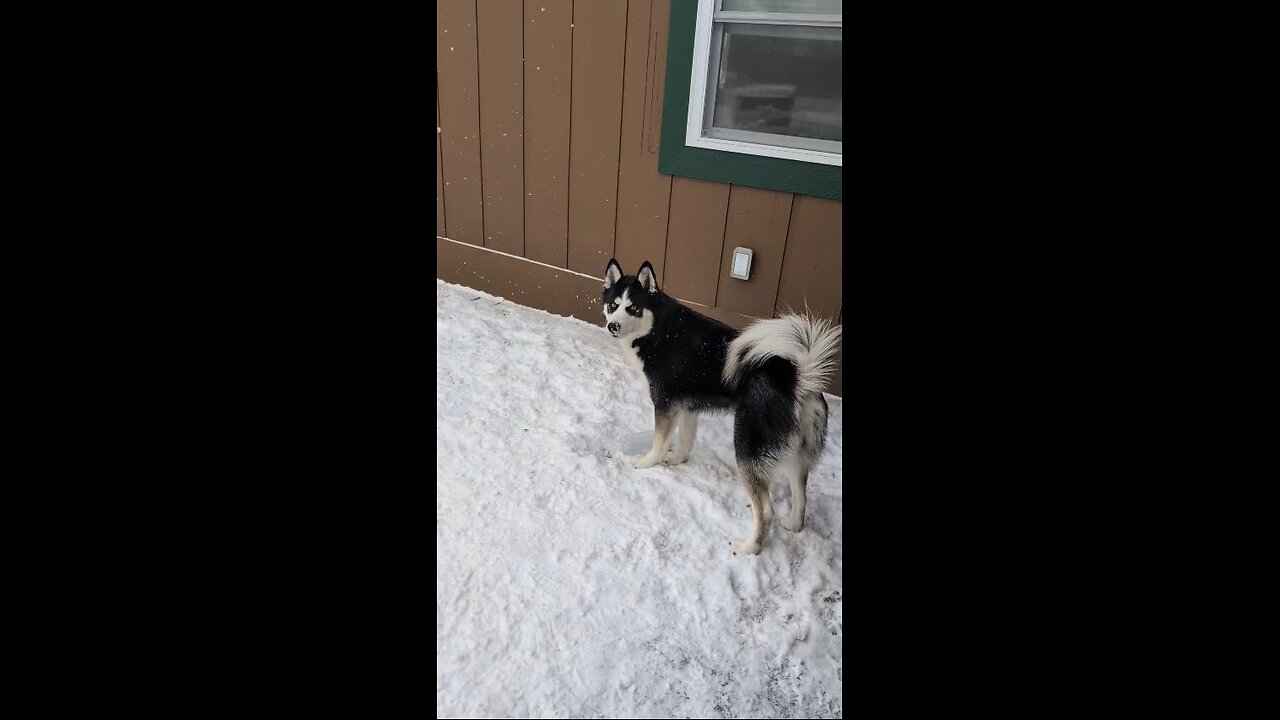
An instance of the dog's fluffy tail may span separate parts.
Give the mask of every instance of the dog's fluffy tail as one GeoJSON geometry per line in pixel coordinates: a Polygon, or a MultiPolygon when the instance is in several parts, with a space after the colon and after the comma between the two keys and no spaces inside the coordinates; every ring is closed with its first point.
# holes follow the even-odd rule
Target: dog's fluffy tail
{"type": "Polygon", "coordinates": [[[834,366],[834,357],[840,345],[841,329],[827,320],[791,314],[774,319],[759,320],[748,327],[729,344],[722,380],[733,389],[750,370],[772,357],[788,359],[794,363],[798,371],[797,394],[801,398],[809,394],[820,395],[824,390],[834,366]]]}

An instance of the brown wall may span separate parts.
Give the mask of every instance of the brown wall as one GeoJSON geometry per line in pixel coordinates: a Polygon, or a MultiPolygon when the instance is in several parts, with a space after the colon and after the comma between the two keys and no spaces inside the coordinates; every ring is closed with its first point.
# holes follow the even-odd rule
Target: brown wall
{"type": "MultiPolygon", "coordinates": [[[[705,313],[739,328],[753,317],[769,317],[793,307],[841,320],[842,215],[839,201],[664,175],[657,172],[670,0],[439,0],[437,7],[437,256],[439,277],[557,313],[596,321],[603,265],[613,256],[632,274],[645,259],[653,263],[664,291],[705,313]],[[730,255],[737,245],[754,249],[751,280],[729,278],[730,255]]],[[[842,394],[842,369],[838,367],[830,392],[842,394]]]]}

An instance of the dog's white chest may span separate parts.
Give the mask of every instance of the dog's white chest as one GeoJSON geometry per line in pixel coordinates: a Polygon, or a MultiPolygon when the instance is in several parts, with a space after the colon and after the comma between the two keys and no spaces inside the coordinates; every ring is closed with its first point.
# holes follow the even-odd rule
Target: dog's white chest
{"type": "Polygon", "coordinates": [[[633,344],[634,338],[628,337],[619,339],[619,343],[622,349],[623,355],[627,362],[643,374],[644,370],[643,362],[633,344]]]}

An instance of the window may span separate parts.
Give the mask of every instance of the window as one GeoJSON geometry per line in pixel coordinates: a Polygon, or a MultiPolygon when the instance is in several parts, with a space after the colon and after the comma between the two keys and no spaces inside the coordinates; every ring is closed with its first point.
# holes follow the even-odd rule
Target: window
{"type": "Polygon", "coordinates": [[[841,166],[842,124],[842,0],[699,0],[685,144],[695,147],[841,166]]]}
{"type": "Polygon", "coordinates": [[[672,0],[658,169],[662,173],[842,200],[842,0],[672,0]]]}

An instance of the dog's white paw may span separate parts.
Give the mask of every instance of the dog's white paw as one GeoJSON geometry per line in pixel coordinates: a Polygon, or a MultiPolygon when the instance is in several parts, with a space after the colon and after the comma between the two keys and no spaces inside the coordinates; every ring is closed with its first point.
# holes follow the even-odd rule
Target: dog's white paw
{"type": "Polygon", "coordinates": [[[663,463],[669,465],[677,465],[686,462],[688,458],[688,454],[681,454],[674,451],[667,451],[663,459],[663,463]]]}
{"type": "Polygon", "coordinates": [[[778,522],[783,527],[792,532],[798,532],[804,528],[804,520],[803,516],[796,518],[790,515],[778,522]]]}
{"type": "Polygon", "coordinates": [[[738,540],[729,542],[735,555],[757,555],[761,549],[760,544],[745,540],[738,540]]]}
{"type": "Polygon", "coordinates": [[[632,459],[632,464],[635,469],[644,469],[652,467],[659,463],[659,457],[646,454],[645,456],[636,457],[632,459]]]}

